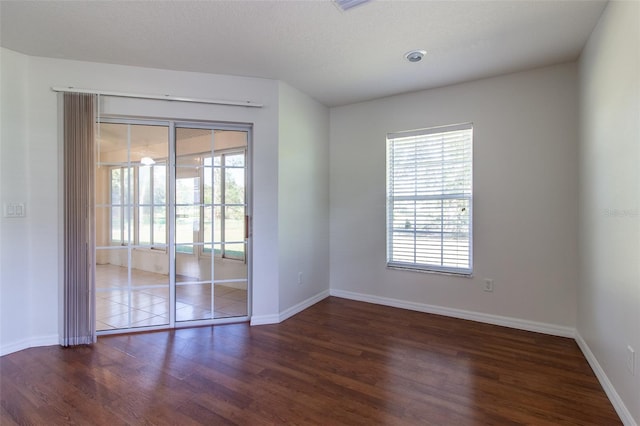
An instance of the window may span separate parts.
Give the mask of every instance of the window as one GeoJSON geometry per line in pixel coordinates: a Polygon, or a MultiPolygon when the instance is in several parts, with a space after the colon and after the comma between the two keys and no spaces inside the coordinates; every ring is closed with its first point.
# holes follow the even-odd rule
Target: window
{"type": "Polygon", "coordinates": [[[246,151],[228,150],[214,158],[214,174],[215,194],[214,205],[216,206],[215,219],[218,224],[215,229],[216,233],[214,240],[223,243],[214,247],[215,254],[221,257],[245,261],[245,246],[244,241],[246,236],[245,223],[245,182],[246,177],[245,164],[246,151]]]}
{"type": "Polygon", "coordinates": [[[190,163],[198,166],[180,167],[177,172],[176,187],[176,231],[177,253],[194,254],[194,243],[205,242],[197,254],[210,257],[212,252],[219,257],[245,261],[245,216],[246,208],[245,185],[246,173],[245,160],[246,154],[245,150],[229,149],[213,156],[208,153],[198,153],[180,157],[183,164],[190,163]]]}
{"type": "Polygon", "coordinates": [[[186,254],[194,254],[194,244],[199,242],[201,211],[201,180],[199,172],[200,157],[195,156],[193,159],[199,166],[189,167],[181,167],[176,172],[176,234],[175,238],[176,244],[176,252],[186,254]]]}
{"type": "Polygon", "coordinates": [[[138,177],[136,181],[138,188],[138,219],[136,232],[137,236],[137,244],[145,246],[163,246],[167,244],[166,213],[166,165],[161,163],[157,163],[154,165],[143,165],[138,168],[138,177]]]}
{"type": "Polygon", "coordinates": [[[143,165],[130,167],[111,167],[110,172],[111,218],[111,243],[126,245],[132,242],[137,245],[145,246],[164,250],[167,243],[166,212],[166,166],[163,162],[147,166],[143,165]],[[130,223],[136,224],[132,230],[130,223]],[[131,222],[132,212],[135,220],[131,222]],[[133,199],[138,201],[132,204],[133,199]],[[129,235],[130,230],[133,234],[129,235]]]}
{"type": "Polygon", "coordinates": [[[472,270],[472,124],[457,125],[387,134],[387,266],[391,267],[470,275],[472,270]]]}
{"type": "Polygon", "coordinates": [[[129,168],[123,167],[115,167],[110,170],[110,182],[111,212],[111,240],[113,243],[128,244],[130,238],[129,233],[129,212],[130,198],[131,194],[129,189],[130,187],[129,168]]]}

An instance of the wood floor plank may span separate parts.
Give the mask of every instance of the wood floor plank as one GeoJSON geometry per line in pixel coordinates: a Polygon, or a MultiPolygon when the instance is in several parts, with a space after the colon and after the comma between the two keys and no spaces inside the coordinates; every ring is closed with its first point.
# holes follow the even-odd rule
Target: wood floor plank
{"type": "Polygon", "coordinates": [[[248,323],[100,337],[94,346],[63,349],[58,347],[33,348],[0,357],[0,424],[191,425],[203,424],[232,425],[306,424],[311,425],[486,425],[616,425],[622,423],[574,340],[331,297],[280,324],[250,327],[248,323]]]}

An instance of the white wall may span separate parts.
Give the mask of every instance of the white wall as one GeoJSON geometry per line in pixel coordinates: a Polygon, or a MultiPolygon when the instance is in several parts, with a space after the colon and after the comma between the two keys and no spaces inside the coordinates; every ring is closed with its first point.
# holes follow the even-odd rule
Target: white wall
{"type": "Polygon", "coordinates": [[[171,71],[23,56],[2,48],[2,201],[18,199],[27,203],[27,218],[2,220],[2,335],[0,339],[1,354],[23,347],[57,342],[59,311],[59,237],[61,211],[59,205],[59,184],[62,174],[57,160],[59,155],[57,97],[50,86],[71,86],[97,89],[218,99],[249,100],[266,105],[262,109],[140,100],[105,98],[101,101],[103,112],[121,114],[248,123],[254,124],[253,143],[254,212],[253,315],[278,317],[279,295],[278,211],[278,81],[171,71]]]}
{"type": "MultiPolygon", "coordinates": [[[[27,203],[27,214],[31,215],[31,207],[29,201],[29,154],[27,144],[27,88],[28,60],[26,56],[8,50],[0,49],[0,204],[11,202],[20,202],[27,203]]],[[[46,335],[32,333],[32,323],[31,319],[32,307],[30,303],[31,287],[31,267],[27,253],[29,248],[30,231],[28,218],[6,218],[0,214],[0,350],[0,355],[23,347],[32,340],[48,340],[46,335]]]]}
{"type": "Polygon", "coordinates": [[[345,292],[501,316],[572,328],[576,320],[577,245],[577,151],[578,133],[576,65],[571,63],[431,90],[397,96],[331,109],[330,184],[331,216],[330,257],[331,293],[345,292]],[[474,275],[472,279],[442,275],[389,270],[385,266],[385,137],[388,132],[422,128],[464,122],[474,122],[474,275]],[[482,292],[482,278],[495,279],[494,293],[482,292]]]}
{"type": "Polygon", "coordinates": [[[627,414],[640,424],[640,3],[615,1],[609,3],[595,30],[592,34],[580,60],[581,118],[580,164],[580,268],[578,294],[578,315],[577,330],[628,410],[627,414]],[[631,375],[626,366],[626,347],[632,345],[636,353],[635,377],[631,375]]]}
{"type": "Polygon", "coordinates": [[[301,302],[317,296],[328,295],[329,283],[329,110],[325,107],[305,94],[286,84],[281,82],[279,94],[279,187],[278,191],[279,203],[279,226],[278,242],[280,257],[279,267],[280,289],[280,311],[283,312],[301,302]],[[298,283],[300,273],[302,273],[302,283],[298,283]]]}

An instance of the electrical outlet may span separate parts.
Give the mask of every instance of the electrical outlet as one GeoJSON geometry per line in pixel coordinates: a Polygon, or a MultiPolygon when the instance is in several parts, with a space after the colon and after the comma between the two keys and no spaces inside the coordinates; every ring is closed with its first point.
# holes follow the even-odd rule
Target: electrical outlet
{"type": "Polygon", "coordinates": [[[303,274],[304,273],[300,272],[298,274],[298,285],[301,285],[303,282],[303,274]]]}
{"type": "Polygon", "coordinates": [[[627,368],[631,374],[631,375],[635,375],[635,352],[633,348],[629,345],[627,347],[627,368]]]}
{"type": "Polygon", "coordinates": [[[493,292],[494,282],[494,280],[492,279],[484,279],[484,286],[483,291],[488,292],[493,292]]]}

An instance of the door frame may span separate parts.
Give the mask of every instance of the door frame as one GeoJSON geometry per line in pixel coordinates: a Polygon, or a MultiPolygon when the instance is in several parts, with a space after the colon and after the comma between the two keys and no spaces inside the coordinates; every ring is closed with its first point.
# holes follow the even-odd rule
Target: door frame
{"type": "MultiPolygon", "coordinates": [[[[166,187],[167,227],[167,250],[169,266],[169,323],[156,326],[131,327],[98,331],[97,336],[104,335],[125,333],[135,331],[145,331],[233,323],[250,321],[252,306],[252,268],[253,240],[252,236],[253,200],[253,125],[244,123],[233,123],[212,121],[175,119],[142,118],[117,115],[106,115],[98,118],[98,126],[102,123],[157,126],[163,126],[168,127],[169,133],[168,157],[166,161],[168,183],[166,187]],[[247,314],[243,316],[181,321],[176,321],[176,259],[177,255],[175,247],[176,206],[176,133],[178,128],[190,128],[210,130],[214,132],[218,130],[240,131],[247,133],[247,143],[245,151],[245,198],[246,202],[245,215],[245,260],[247,271],[247,314]]],[[[212,298],[215,290],[214,276],[212,272],[211,282],[212,298]]],[[[132,165],[129,153],[127,164],[132,165]]],[[[97,157],[94,163],[98,164],[99,159],[97,157]]]]}

